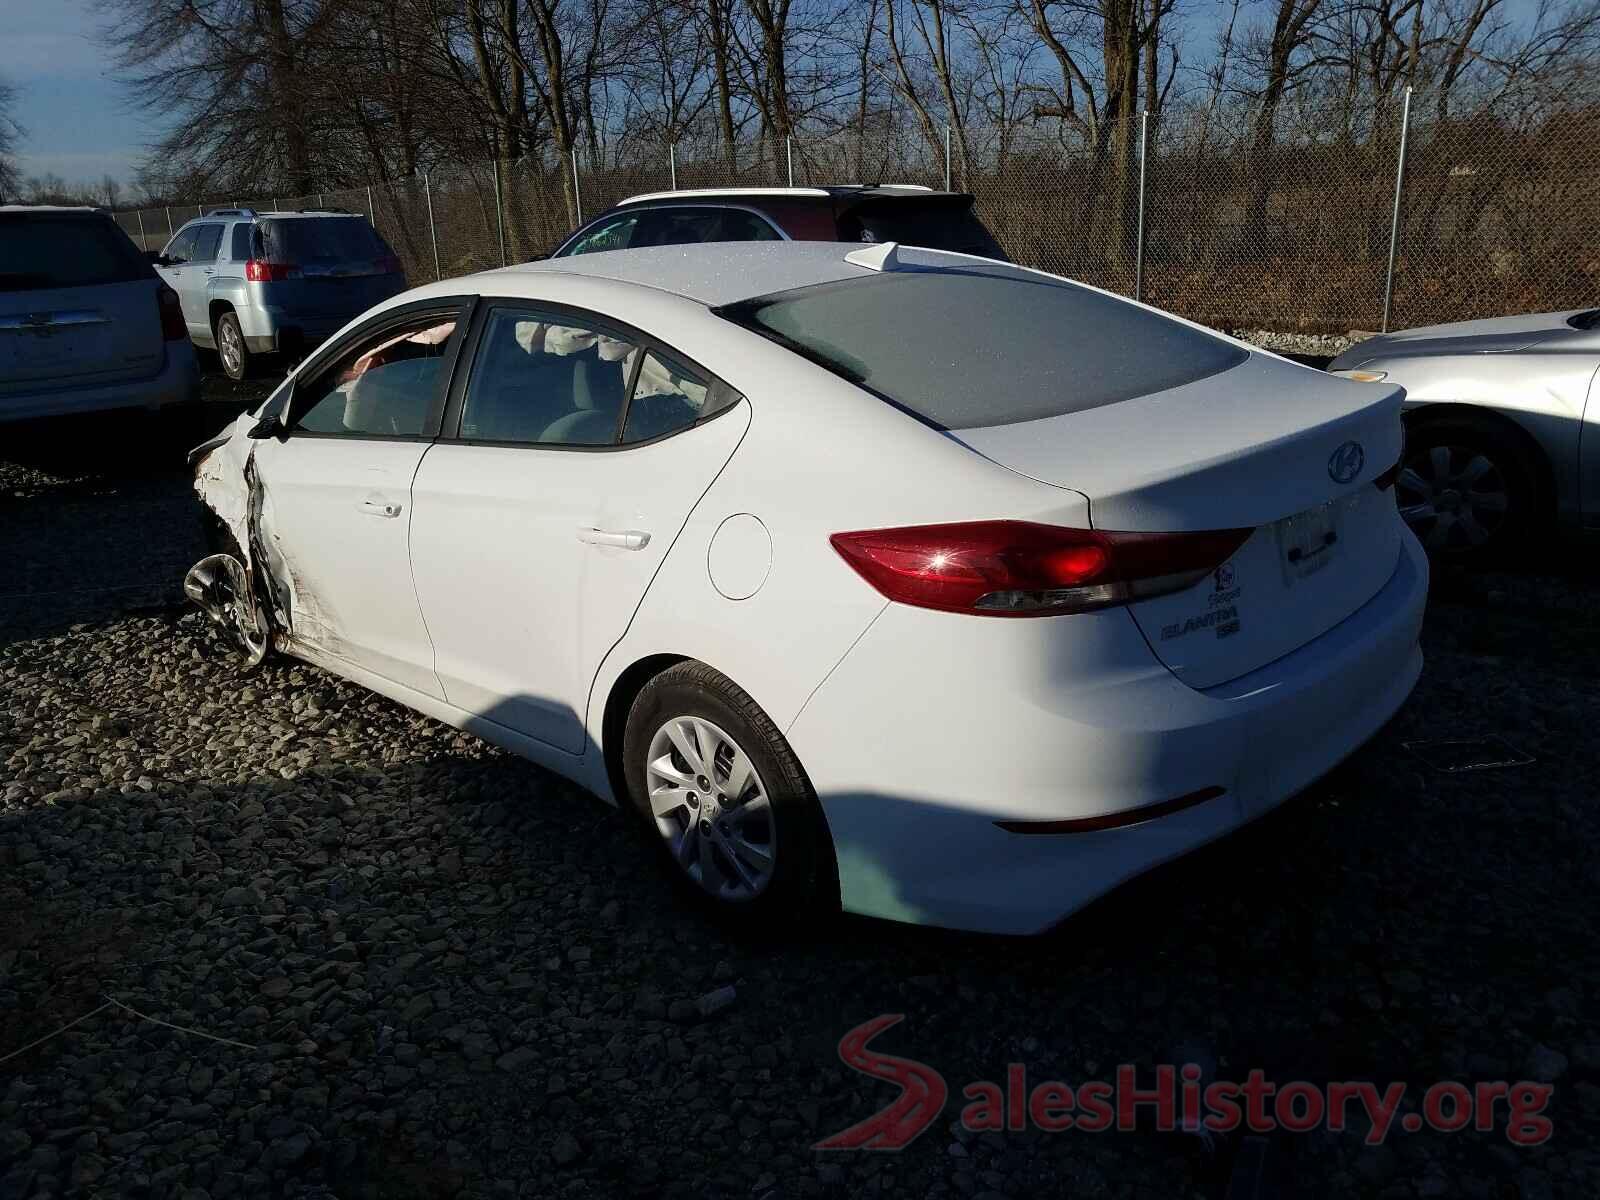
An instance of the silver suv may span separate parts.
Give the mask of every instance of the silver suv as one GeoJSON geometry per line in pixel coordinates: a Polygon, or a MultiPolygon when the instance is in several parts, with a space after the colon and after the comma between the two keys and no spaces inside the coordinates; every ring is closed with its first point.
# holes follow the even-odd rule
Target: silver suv
{"type": "Polygon", "coordinates": [[[131,240],[106,213],[92,209],[45,206],[0,206],[0,421],[129,408],[154,412],[200,402],[200,376],[174,291],[159,279],[131,240]]]}
{"type": "Polygon", "coordinates": [[[402,263],[364,216],[332,210],[259,213],[249,209],[219,208],[184,225],[161,252],[150,254],[161,276],[177,291],[190,335],[196,345],[216,350],[227,375],[236,381],[248,377],[256,355],[304,352],[377,303],[407,289],[402,263]]]}

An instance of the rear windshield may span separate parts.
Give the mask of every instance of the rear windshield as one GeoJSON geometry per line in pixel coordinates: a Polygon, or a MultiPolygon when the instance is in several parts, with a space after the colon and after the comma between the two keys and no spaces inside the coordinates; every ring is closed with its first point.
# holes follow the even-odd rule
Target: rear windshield
{"type": "Polygon", "coordinates": [[[37,213],[0,214],[0,292],[65,288],[130,282],[152,277],[151,267],[124,232],[110,220],[102,216],[37,213]]]}
{"type": "Polygon", "coordinates": [[[1244,362],[1247,351],[1161,315],[1067,282],[992,275],[980,269],[896,272],[809,287],[727,307],[718,311],[846,378],[936,427],[957,430],[1038,420],[1099,407],[1193,382],[1244,362]]]}
{"type": "Polygon", "coordinates": [[[324,263],[367,262],[392,255],[390,248],[365,219],[357,217],[307,217],[279,220],[262,220],[260,227],[263,255],[269,262],[301,265],[324,263]]]}
{"type": "Polygon", "coordinates": [[[869,200],[847,211],[841,218],[841,239],[849,241],[898,242],[902,244],[977,255],[1009,261],[994,237],[973,212],[973,199],[968,196],[920,199],[891,199],[869,200]]]}

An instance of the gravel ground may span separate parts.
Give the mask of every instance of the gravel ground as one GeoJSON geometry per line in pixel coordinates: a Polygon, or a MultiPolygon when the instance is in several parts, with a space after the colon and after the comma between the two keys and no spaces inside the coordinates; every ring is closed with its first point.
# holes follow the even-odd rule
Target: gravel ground
{"type": "Polygon", "coordinates": [[[1208,1060],[1219,1078],[1411,1080],[1552,1079],[1552,1140],[1520,1150],[1499,1133],[1398,1133],[1369,1149],[1360,1130],[1284,1136],[1267,1144],[1279,1195],[1545,1197],[1600,1193],[1600,972],[1593,952],[1600,822],[1592,746],[1600,715],[1600,622],[1591,603],[1596,577],[1538,572],[1440,576],[1429,615],[1424,682],[1396,722],[1333,777],[1245,832],[1126,888],[1038,940],[981,939],[843,918],[778,946],[734,940],[685,912],[623,817],[540,770],[310,667],[280,661],[241,677],[194,616],[171,604],[195,534],[177,447],[152,440],[137,457],[112,443],[89,462],[40,442],[0,467],[0,942],[0,1195],[265,1196],[1222,1196],[1232,1148],[1208,1158],[1194,1138],[1153,1133],[969,1134],[956,1124],[963,1085],[1025,1062],[1030,1079],[1110,1079],[1116,1065],[1208,1060]],[[811,1144],[880,1108],[896,1089],[843,1067],[835,1047],[846,1030],[883,1012],[906,1016],[874,1046],[930,1064],[951,1084],[944,1117],[901,1154],[817,1153],[811,1144]],[[1450,775],[1428,768],[1402,741],[1499,734],[1535,764],[1450,775]]]}

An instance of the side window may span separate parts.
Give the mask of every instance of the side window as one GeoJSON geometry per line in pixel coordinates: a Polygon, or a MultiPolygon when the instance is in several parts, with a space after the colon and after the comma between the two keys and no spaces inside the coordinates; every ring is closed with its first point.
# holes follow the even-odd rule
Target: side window
{"type": "Polygon", "coordinates": [[[652,351],[644,355],[628,407],[622,440],[625,444],[645,441],[677,431],[736,403],[740,396],[724,385],[709,384],[696,373],[667,357],[652,351]]]}
{"type": "Polygon", "coordinates": [[[458,314],[435,312],[362,339],[311,382],[302,394],[297,387],[291,417],[291,434],[295,431],[377,437],[419,437],[428,432],[427,421],[440,387],[445,353],[458,322],[458,314]]]}
{"type": "Polygon", "coordinates": [[[523,309],[499,308],[492,313],[482,335],[463,404],[460,435],[464,439],[498,442],[577,446],[614,444],[636,350],[633,343],[568,317],[523,309]]]}
{"type": "Polygon", "coordinates": [[[567,251],[568,255],[624,249],[631,245],[639,220],[638,212],[620,215],[595,227],[586,234],[567,251]]]}
{"type": "Polygon", "coordinates": [[[740,210],[724,209],[720,241],[770,241],[781,240],[780,236],[771,223],[757,214],[740,210]]]}
{"type": "Polygon", "coordinates": [[[207,224],[196,227],[196,236],[194,252],[190,260],[196,263],[209,263],[215,261],[223,233],[223,226],[219,224],[207,224]]]}
{"type": "Polygon", "coordinates": [[[164,253],[172,265],[177,265],[188,261],[193,258],[195,240],[197,231],[194,226],[180,231],[167,246],[164,253]]]}
{"type": "Polygon", "coordinates": [[[732,241],[777,240],[779,236],[769,223],[755,214],[736,209],[713,207],[656,208],[648,214],[633,244],[640,245],[675,245],[732,241]]]}
{"type": "Polygon", "coordinates": [[[233,226],[231,234],[230,260],[243,263],[251,258],[251,236],[255,227],[247,222],[240,222],[233,226]]]}

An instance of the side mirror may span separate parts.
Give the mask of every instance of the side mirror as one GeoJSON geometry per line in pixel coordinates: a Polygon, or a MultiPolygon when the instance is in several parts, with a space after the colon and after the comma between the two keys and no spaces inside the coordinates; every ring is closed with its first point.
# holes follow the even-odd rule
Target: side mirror
{"type": "Polygon", "coordinates": [[[155,266],[159,266],[163,267],[172,265],[170,261],[161,251],[147,251],[145,256],[148,262],[155,266]]]}
{"type": "Polygon", "coordinates": [[[276,413],[268,413],[259,418],[246,435],[253,440],[263,440],[274,437],[279,436],[282,431],[282,426],[276,413]]]}

